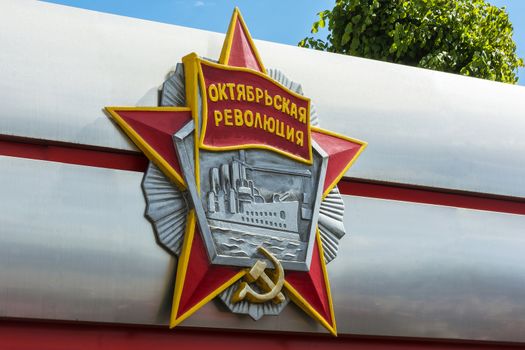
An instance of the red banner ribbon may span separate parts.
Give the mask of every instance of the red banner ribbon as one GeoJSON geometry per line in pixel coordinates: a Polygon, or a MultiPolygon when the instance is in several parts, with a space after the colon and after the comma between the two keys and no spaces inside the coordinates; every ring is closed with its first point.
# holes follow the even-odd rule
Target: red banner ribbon
{"type": "Polygon", "coordinates": [[[286,88],[265,75],[249,69],[226,66],[205,61],[199,60],[199,67],[203,107],[202,112],[203,120],[200,141],[200,148],[211,150],[226,150],[248,148],[257,148],[268,149],[285,155],[297,160],[310,164],[312,160],[310,124],[310,100],[286,88]]]}

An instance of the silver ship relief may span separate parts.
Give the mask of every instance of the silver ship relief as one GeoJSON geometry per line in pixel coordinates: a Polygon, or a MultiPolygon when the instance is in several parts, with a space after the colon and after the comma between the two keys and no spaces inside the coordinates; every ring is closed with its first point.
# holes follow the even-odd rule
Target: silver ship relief
{"type": "MultiPolygon", "coordinates": [[[[258,172],[268,176],[284,175],[304,177],[310,180],[313,174],[308,170],[300,170],[258,167],[247,163],[244,151],[239,151],[239,158],[233,158],[229,164],[222,164],[220,168],[214,167],[209,170],[209,184],[211,189],[206,195],[206,216],[220,255],[252,257],[258,254],[257,249],[260,245],[266,248],[279,260],[294,260],[300,252],[305,250],[306,242],[301,241],[298,223],[302,201],[298,200],[291,191],[264,193],[253,180],[248,177],[247,172],[258,172]]],[[[302,198],[308,198],[307,193],[303,193],[302,198]]],[[[304,208],[307,213],[309,208],[304,208]]]]}

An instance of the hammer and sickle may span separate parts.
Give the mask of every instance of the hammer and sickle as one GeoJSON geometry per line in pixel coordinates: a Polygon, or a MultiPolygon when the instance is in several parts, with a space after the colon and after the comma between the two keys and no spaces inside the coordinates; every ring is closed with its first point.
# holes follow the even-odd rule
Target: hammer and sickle
{"type": "Polygon", "coordinates": [[[267,263],[261,260],[258,260],[247,273],[244,278],[247,282],[242,282],[232,297],[231,302],[236,303],[245,299],[254,303],[263,303],[270,300],[277,304],[282,303],[285,299],[285,297],[281,291],[284,283],[284,271],[282,266],[278,259],[264,247],[260,246],[258,249],[272,262],[275,270],[274,273],[270,273],[271,277],[266,273],[267,263]],[[252,289],[248,283],[256,282],[257,284],[264,293],[259,293],[252,289]]]}

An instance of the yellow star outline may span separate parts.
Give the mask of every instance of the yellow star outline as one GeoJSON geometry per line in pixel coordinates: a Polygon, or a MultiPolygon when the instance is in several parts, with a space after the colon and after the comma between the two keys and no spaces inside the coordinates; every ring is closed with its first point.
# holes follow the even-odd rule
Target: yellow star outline
{"type": "MultiPolygon", "coordinates": [[[[140,130],[123,116],[125,112],[134,111],[140,112],[163,111],[173,113],[172,117],[176,118],[178,114],[190,113],[195,125],[194,138],[195,173],[197,192],[200,193],[199,147],[200,132],[199,107],[199,71],[197,63],[199,59],[195,52],[183,57],[185,73],[185,88],[187,107],[106,107],[107,111],[114,120],[150,160],[159,167],[164,174],[176,185],[182,189],[186,189],[186,185],[179,170],[172,166],[166,157],[155,149],[148,138],[142,135],[140,130]]],[[[179,312],[181,300],[187,280],[187,275],[191,262],[192,254],[196,254],[194,244],[202,240],[199,235],[194,234],[196,230],[195,213],[191,209],[187,219],[185,236],[177,268],[172,311],[170,322],[170,328],[175,327],[239,279],[246,273],[246,269],[240,269],[225,277],[225,281],[181,314],[179,312]]],[[[243,36],[248,44],[252,57],[246,61],[251,63],[254,73],[268,75],[246,25],[239,10],[235,8],[233,13],[220,56],[219,64],[229,66],[232,62],[232,50],[235,45],[235,31],[243,36]]],[[[290,294],[291,299],[309,315],[320,322],[333,335],[337,334],[330,288],[319,230],[317,230],[316,237],[323,280],[329,305],[329,312],[331,320],[325,318],[289,282],[285,280],[285,288],[290,294]]],[[[335,139],[352,143],[359,147],[356,153],[337,169],[337,174],[331,182],[323,191],[323,198],[327,195],[357,158],[366,146],[367,143],[318,128],[313,127],[312,130],[319,134],[327,135],[335,139]]],[[[330,151],[325,149],[329,155],[330,151]]]]}

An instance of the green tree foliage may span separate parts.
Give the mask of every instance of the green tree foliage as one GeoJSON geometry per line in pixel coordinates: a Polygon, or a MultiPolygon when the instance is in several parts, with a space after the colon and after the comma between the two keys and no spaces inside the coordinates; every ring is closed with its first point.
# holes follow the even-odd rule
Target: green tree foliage
{"type": "Polygon", "coordinates": [[[517,68],[524,65],[523,60],[516,55],[516,45],[512,38],[513,28],[505,10],[491,5],[483,0],[337,0],[333,9],[320,12],[318,21],[313,23],[311,33],[317,33],[319,29],[328,26],[329,34],[325,41],[311,36],[303,39],[299,46],[381,60],[510,83],[517,83],[517,68]]]}

